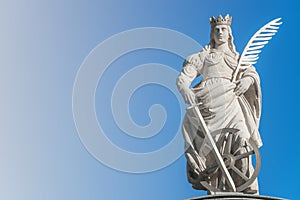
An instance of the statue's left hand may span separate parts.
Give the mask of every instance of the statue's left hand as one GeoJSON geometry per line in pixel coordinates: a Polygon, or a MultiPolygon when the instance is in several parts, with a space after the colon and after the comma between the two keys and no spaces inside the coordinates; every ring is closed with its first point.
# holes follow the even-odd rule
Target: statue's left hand
{"type": "Polygon", "coordinates": [[[235,91],[236,95],[239,96],[245,93],[253,83],[254,82],[252,78],[247,76],[248,77],[245,77],[237,81],[236,84],[237,85],[234,91],[235,91]]]}

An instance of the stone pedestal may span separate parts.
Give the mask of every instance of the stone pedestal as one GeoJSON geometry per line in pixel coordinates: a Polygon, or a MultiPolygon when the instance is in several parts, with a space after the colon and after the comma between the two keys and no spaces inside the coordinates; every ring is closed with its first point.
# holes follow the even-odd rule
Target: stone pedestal
{"type": "Polygon", "coordinates": [[[272,197],[267,196],[253,195],[240,194],[236,194],[232,193],[234,194],[225,194],[211,195],[199,197],[197,197],[186,199],[187,200],[287,200],[287,199],[272,197]]]}

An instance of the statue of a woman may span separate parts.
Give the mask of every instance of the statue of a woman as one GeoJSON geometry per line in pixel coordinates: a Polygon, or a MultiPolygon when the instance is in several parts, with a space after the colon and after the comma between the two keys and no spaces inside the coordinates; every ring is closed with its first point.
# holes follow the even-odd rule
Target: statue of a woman
{"type": "MultiPolygon", "coordinates": [[[[232,17],[228,15],[226,17],[210,18],[211,29],[210,38],[210,43],[199,52],[187,57],[184,63],[182,71],[178,77],[177,82],[177,86],[186,103],[193,105],[198,104],[201,113],[210,132],[224,128],[233,128],[237,130],[232,139],[232,146],[230,151],[235,154],[242,154],[246,152],[248,147],[250,138],[254,141],[259,148],[262,144],[258,130],[261,111],[261,93],[259,76],[253,66],[239,72],[237,81],[232,82],[232,77],[238,63],[239,55],[236,51],[232,34],[231,26],[232,17]],[[191,84],[194,79],[201,75],[202,81],[191,89],[191,84]]],[[[220,185],[221,177],[217,174],[212,173],[210,177],[202,173],[214,159],[210,154],[211,149],[204,145],[204,137],[199,124],[199,119],[192,110],[187,110],[182,126],[182,130],[185,142],[185,153],[187,160],[187,173],[188,179],[195,189],[208,190],[202,186],[199,180],[209,180],[211,185],[220,185]]],[[[249,177],[253,171],[253,168],[250,156],[240,160],[237,166],[242,173],[249,177]]],[[[251,185],[241,192],[251,194],[258,194],[258,188],[257,179],[251,185]]],[[[231,172],[232,177],[236,186],[243,184],[243,180],[238,176],[231,172]]],[[[222,134],[215,136],[219,150],[222,150],[222,143],[217,141],[222,138],[222,134]]]]}

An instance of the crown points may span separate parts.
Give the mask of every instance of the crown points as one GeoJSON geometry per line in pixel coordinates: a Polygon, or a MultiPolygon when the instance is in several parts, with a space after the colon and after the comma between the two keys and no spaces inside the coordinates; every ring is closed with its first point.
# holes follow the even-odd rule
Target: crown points
{"type": "Polygon", "coordinates": [[[222,15],[219,15],[216,19],[213,15],[210,19],[210,23],[212,27],[216,26],[217,25],[228,25],[230,26],[232,22],[232,16],[230,16],[227,14],[223,19],[222,15]]]}

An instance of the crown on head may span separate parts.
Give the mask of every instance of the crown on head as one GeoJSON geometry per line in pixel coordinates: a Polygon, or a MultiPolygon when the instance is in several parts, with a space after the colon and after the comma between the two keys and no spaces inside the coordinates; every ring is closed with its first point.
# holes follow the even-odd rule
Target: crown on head
{"type": "Polygon", "coordinates": [[[230,26],[232,22],[232,16],[228,16],[230,15],[228,13],[224,18],[220,15],[219,14],[218,18],[215,18],[213,15],[210,19],[210,21],[211,27],[213,27],[217,25],[226,25],[230,26]]]}

